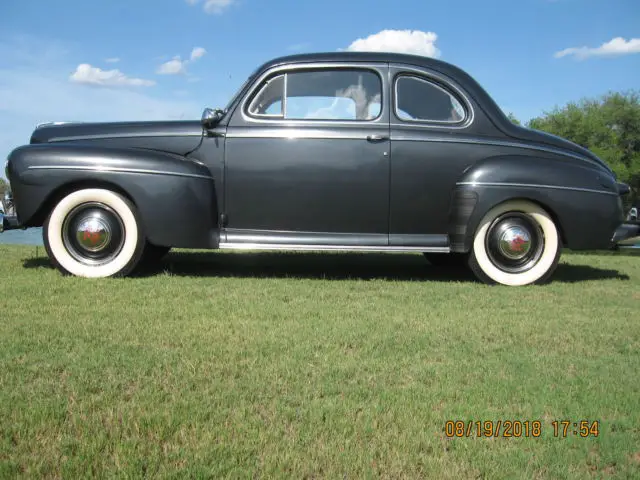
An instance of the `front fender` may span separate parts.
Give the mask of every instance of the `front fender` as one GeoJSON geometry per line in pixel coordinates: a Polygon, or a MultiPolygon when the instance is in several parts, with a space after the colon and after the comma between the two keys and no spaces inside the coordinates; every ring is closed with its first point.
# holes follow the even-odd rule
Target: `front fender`
{"type": "Polygon", "coordinates": [[[524,199],[538,203],[553,216],[567,247],[578,250],[610,248],[614,232],[623,220],[622,202],[615,179],[606,171],[576,159],[566,158],[541,158],[517,155],[493,157],[477,163],[467,170],[457,183],[452,199],[452,207],[450,215],[450,233],[453,251],[465,252],[470,250],[474,234],[485,214],[494,206],[509,200],[524,199]]]}
{"type": "Polygon", "coordinates": [[[71,144],[42,144],[19,147],[10,154],[7,167],[7,174],[11,183],[18,219],[21,225],[28,227],[40,226],[57,201],[70,191],[81,188],[100,186],[118,191],[129,197],[139,210],[144,229],[149,240],[156,245],[193,248],[209,248],[217,246],[217,210],[214,179],[205,165],[177,155],[143,149],[113,148],[71,144]]]}

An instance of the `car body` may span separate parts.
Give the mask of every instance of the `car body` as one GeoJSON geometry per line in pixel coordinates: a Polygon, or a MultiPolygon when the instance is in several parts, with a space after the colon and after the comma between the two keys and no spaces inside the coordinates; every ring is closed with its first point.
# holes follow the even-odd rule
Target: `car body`
{"type": "Polygon", "coordinates": [[[127,274],[144,258],[157,258],[173,247],[211,249],[346,250],[396,252],[424,252],[433,263],[467,261],[479,278],[489,283],[520,285],[544,282],[552,275],[563,247],[579,250],[609,249],[639,232],[625,222],[621,197],[630,191],[594,153],[564,139],[513,124],[474,78],[451,64],[425,57],[388,53],[340,52],[287,56],[267,62],[255,71],[223,110],[206,110],[200,121],[47,124],[35,129],[29,143],[10,153],[5,171],[11,185],[16,215],[4,218],[5,228],[43,227],[44,243],[53,262],[64,272],[91,277],[127,274]]]}

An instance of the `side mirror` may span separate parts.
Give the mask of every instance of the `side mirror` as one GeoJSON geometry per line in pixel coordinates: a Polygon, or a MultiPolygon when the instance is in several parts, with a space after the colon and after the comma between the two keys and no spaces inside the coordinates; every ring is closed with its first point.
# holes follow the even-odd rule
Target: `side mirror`
{"type": "Polygon", "coordinates": [[[211,128],[218,124],[222,117],[224,112],[222,110],[218,109],[205,108],[202,115],[201,122],[204,128],[211,128]]]}

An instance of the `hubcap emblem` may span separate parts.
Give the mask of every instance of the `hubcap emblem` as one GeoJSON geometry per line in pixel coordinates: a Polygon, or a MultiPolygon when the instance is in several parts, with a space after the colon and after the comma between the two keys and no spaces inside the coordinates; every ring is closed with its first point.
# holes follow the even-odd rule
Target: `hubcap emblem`
{"type": "Polygon", "coordinates": [[[107,223],[99,218],[93,217],[82,220],[78,225],[76,233],[76,238],[79,245],[84,249],[91,252],[98,252],[105,248],[109,243],[111,235],[110,229],[107,223]]]}
{"type": "Polygon", "coordinates": [[[505,257],[516,260],[525,257],[531,248],[531,235],[525,228],[518,226],[512,226],[505,230],[500,237],[499,246],[501,252],[505,257]]]}

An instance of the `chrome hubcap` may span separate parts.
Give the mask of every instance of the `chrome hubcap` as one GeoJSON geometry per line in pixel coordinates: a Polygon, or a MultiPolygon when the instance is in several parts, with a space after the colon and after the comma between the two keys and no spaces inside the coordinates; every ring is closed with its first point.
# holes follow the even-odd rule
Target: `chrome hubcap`
{"type": "Polygon", "coordinates": [[[497,218],[490,226],[485,241],[486,250],[490,260],[499,269],[508,273],[522,273],[534,267],[540,258],[544,249],[544,235],[536,221],[526,214],[518,212],[509,212],[497,218]]]}
{"type": "Polygon", "coordinates": [[[501,233],[499,241],[499,247],[501,254],[508,258],[516,260],[525,257],[531,249],[531,235],[528,230],[520,226],[509,226],[501,233]]]}
{"type": "Polygon", "coordinates": [[[125,233],[122,221],[115,211],[106,205],[95,202],[91,202],[80,205],[72,210],[65,219],[62,229],[63,243],[69,254],[81,263],[94,266],[101,265],[109,262],[118,255],[124,243],[125,233]]]}
{"type": "Polygon", "coordinates": [[[109,244],[111,236],[111,229],[107,222],[98,217],[89,217],[82,219],[76,228],[76,239],[79,245],[84,249],[91,252],[98,252],[104,249],[109,244]]]}

